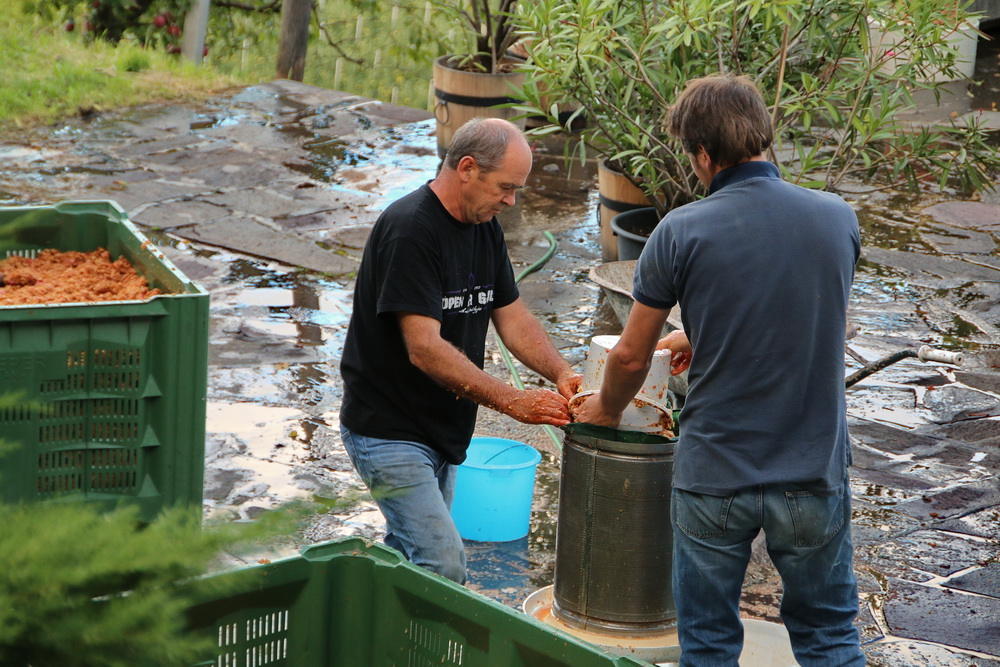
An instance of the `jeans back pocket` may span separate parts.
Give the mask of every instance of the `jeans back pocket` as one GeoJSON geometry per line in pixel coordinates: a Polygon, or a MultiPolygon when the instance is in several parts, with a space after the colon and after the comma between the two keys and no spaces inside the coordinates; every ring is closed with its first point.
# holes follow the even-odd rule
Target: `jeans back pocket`
{"type": "Polygon", "coordinates": [[[845,510],[846,494],[842,493],[834,496],[818,496],[806,491],[787,491],[785,494],[795,534],[796,547],[816,547],[826,545],[845,525],[845,510]]]}
{"type": "Polygon", "coordinates": [[[676,526],[691,538],[706,538],[719,537],[725,534],[730,506],[734,496],[715,496],[690,492],[675,488],[673,489],[671,509],[676,526]]]}

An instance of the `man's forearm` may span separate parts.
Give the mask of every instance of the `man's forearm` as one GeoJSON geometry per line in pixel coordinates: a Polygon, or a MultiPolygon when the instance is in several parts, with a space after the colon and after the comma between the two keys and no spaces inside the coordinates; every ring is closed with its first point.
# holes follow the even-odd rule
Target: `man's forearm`
{"type": "Polygon", "coordinates": [[[503,412],[505,406],[512,401],[517,390],[513,387],[480,369],[458,348],[445,341],[441,340],[431,349],[412,358],[414,364],[437,383],[460,397],[469,399],[486,407],[503,412]]]}
{"type": "Polygon", "coordinates": [[[647,359],[646,364],[630,363],[624,363],[620,354],[615,354],[614,348],[609,354],[605,364],[604,375],[599,396],[603,408],[609,415],[620,415],[640,390],[648,374],[651,362],[647,359]]]}
{"type": "Polygon", "coordinates": [[[508,347],[514,356],[532,370],[555,384],[565,376],[575,372],[555,348],[547,334],[538,325],[538,337],[532,337],[516,338],[508,347]]]}
{"type": "Polygon", "coordinates": [[[530,369],[554,383],[568,375],[574,374],[573,370],[554,346],[551,339],[538,321],[519,301],[511,305],[509,311],[494,319],[494,324],[498,334],[503,343],[515,357],[530,369]]]}

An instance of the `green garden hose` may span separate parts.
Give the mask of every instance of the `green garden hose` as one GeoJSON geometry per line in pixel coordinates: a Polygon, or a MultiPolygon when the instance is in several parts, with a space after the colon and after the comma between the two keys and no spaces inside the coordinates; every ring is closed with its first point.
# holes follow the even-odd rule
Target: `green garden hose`
{"type": "MultiPolygon", "coordinates": [[[[544,266],[554,254],[557,247],[557,242],[553,234],[546,231],[542,233],[550,245],[543,257],[526,268],[514,279],[518,284],[524,277],[544,266]]],[[[519,389],[524,390],[524,385],[518,373],[512,357],[498,335],[497,342],[501,355],[511,374],[514,385],[519,389]]],[[[553,426],[544,424],[542,428],[558,448],[561,448],[561,439],[553,426]]]]}

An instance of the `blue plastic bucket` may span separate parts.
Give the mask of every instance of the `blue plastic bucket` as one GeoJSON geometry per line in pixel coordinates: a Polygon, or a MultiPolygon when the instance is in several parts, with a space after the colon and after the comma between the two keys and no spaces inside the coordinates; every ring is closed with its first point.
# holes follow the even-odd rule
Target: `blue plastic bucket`
{"type": "Polygon", "coordinates": [[[473,541],[498,542],[517,540],[528,535],[536,469],[541,456],[537,450],[521,442],[500,438],[478,437],[471,440],[466,461],[457,468],[455,493],[451,513],[462,538],[473,541]]]}

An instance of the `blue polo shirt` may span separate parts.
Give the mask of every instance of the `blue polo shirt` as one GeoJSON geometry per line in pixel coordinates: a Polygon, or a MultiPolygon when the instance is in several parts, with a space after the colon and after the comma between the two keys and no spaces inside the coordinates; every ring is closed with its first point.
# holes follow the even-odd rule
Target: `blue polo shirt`
{"type": "Polygon", "coordinates": [[[717,173],[706,198],[670,211],[652,233],[637,264],[633,287],[636,300],[650,307],[665,309],[679,303],[684,328],[693,346],[688,392],[681,418],[682,427],[674,461],[674,485],[687,491],[726,496],[738,488],[763,484],[795,484],[822,496],[840,491],[850,458],[844,387],[844,343],[849,292],[861,246],[855,211],[836,194],[803,188],[783,181],[775,164],[753,160],[717,173]]]}

